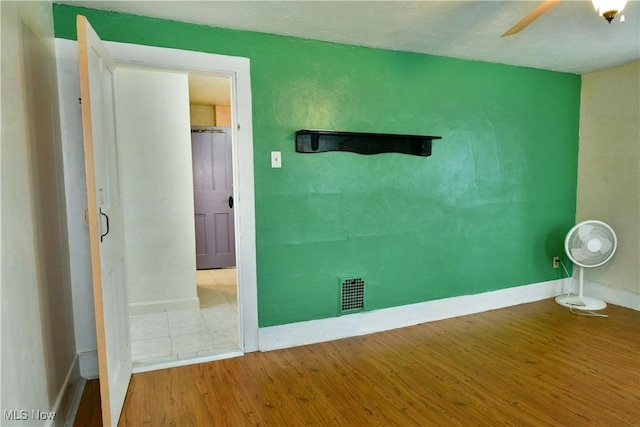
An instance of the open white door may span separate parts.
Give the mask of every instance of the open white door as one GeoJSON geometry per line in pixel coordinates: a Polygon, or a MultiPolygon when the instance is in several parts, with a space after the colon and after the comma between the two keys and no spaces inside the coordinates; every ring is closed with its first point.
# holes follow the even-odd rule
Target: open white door
{"type": "Polygon", "coordinates": [[[79,68],[88,208],[88,215],[93,286],[103,424],[107,426],[116,425],[121,412],[131,375],[132,369],[125,273],[125,248],[123,214],[118,167],[114,105],[114,82],[115,62],[84,16],[77,16],[79,68]]]}

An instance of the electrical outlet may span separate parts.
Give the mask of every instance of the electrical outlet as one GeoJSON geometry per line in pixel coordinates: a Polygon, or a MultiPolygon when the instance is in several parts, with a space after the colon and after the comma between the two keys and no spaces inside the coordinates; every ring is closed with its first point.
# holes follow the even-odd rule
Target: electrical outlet
{"type": "Polygon", "coordinates": [[[559,268],[560,257],[558,256],[554,256],[552,259],[552,265],[554,269],[555,269],[559,268]]]}

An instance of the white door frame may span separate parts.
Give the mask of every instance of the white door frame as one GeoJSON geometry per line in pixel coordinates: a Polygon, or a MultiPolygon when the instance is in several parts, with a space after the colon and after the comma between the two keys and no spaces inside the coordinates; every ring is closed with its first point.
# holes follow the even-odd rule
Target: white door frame
{"type": "Polygon", "coordinates": [[[187,73],[216,74],[229,75],[231,82],[232,132],[234,189],[237,266],[240,325],[241,332],[240,345],[243,352],[258,351],[257,272],[256,261],[254,177],[253,162],[252,109],[250,78],[250,62],[248,58],[237,57],[173,49],[106,41],[104,42],[118,64],[154,69],[179,71],[187,73]]]}

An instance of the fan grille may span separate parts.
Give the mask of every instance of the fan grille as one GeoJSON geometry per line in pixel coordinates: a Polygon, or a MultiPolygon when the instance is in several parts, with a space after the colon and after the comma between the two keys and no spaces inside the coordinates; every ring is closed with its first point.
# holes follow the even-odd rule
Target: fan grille
{"type": "Polygon", "coordinates": [[[605,223],[598,221],[585,221],[573,227],[568,234],[565,243],[565,247],[567,254],[575,264],[584,267],[596,267],[605,263],[612,257],[615,251],[617,242],[616,236],[612,228],[605,223]]]}

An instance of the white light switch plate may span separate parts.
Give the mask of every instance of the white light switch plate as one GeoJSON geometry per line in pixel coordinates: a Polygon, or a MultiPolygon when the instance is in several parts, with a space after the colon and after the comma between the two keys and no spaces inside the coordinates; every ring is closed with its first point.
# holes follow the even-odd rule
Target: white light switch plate
{"type": "Polygon", "coordinates": [[[282,166],[281,152],[277,151],[272,151],[271,154],[271,167],[274,168],[281,168],[282,166]]]}

